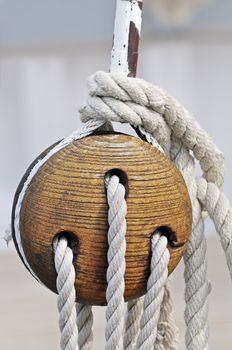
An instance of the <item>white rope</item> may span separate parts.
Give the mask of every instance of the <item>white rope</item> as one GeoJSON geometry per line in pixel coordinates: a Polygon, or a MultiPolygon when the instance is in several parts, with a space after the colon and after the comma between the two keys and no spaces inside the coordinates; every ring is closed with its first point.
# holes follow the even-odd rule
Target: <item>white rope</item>
{"type": "Polygon", "coordinates": [[[178,335],[179,337],[178,329],[175,324],[173,308],[173,302],[171,294],[171,290],[169,280],[167,282],[164,289],[164,295],[161,307],[160,313],[160,317],[158,325],[156,342],[155,345],[155,350],[178,350],[178,335]]]}
{"type": "Polygon", "coordinates": [[[192,231],[184,258],[185,266],[185,281],[186,285],[185,296],[186,305],[185,314],[185,319],[187,327],[186,334],[186,347],[190,350],[204,350],[208,349],[209,330],[208,319],[208,295],[210,291],[209,283],[207,279],[206,242],[204,231],[204,224],[200,205],[197,199],[197,188],[194,173],[194,160],[185,147],[176,139],[172,137],[171,150],[171,158],[182,174],[188,187],[190,198],[192,203],[193,223],[192,231]]]}
{"type": "Polygon", "coordinates": [[[135,349],[139,332],[141,315],[142,315],[143,303],[143,297],[127,302],[127,310],[125,322],[124,346],[124,350],[131,350],[135,349]]]}
{"type": "Polygon", "coordinates": [[[169,252],[167,248],[168,243],[167,238],[157,233],[153,235],[151,242],[151,249],[152,253],[150,269],[151,269],[150,274],[147,285],[147,292],[144,298],[143,312],[140,324],[140,332],[138,337],[137,346],[137,350],[153,350],[157,335],[158,323],[160,316],[160,310],[164,295],[164,288],[167,281],[168,274],[169,252]]]}
{"type": "Polygon", "coordinates": [[[75,272],[73,264],[73,254],[72,250],[68,246],[67,238],[60,238],[57,243],[55,249],[55,266],[57,273],[57,285],[58,297],[59,323],[61,333],[61,337],[60,344],[61,350],[78,350],[77,340],[78,342],[78,332],[76,322],[77,318],[75,304],[76,295],[75,288],[75,272]]]}
{"type": "Polygon", "coordinates": [[[55,266],[57,273],[58,308],[59,312],[59,322],[61,334],[61,342],[60,340],[61,350],[89,350],[92,348],[93,336],[92,330],[93,320],[92,307],[87,305],[83,305],[75,302],[76,297],[75,284],[75,272],[73,264],[73,254],[72,249],[68,246],[68,242],[65,237],[61,237],[54,243],[55,257],[54,255],[55,266]]]}
{"type": "Polygon", "coordinates": [[[125,187],[121,184],[118,176],[112,175],[114,176],[106,178],[107,198],[109,207],[108,214],[109,229],[108,232],[108,241],[109,245],[107,257],[108,258],[107,281],[106,299],[107,301],[106,317],[107,321],[105,336],[106,336],[106,350],[123,350],[124,311],[124,295],[125,283],[124,278],[126,262],[125,264],[126,241],[125,237],[126,233],[126,220],[127,206],[125,198],[125,187]]]}
{"type": "Polygon", "coordinates": [[[209,137],[185,109],[184,107],[165,91],[141,79],[128,78],[121,74],[116,74],[101,72],[97,72],[88,79],[89,97],[86,105],[80,110],[82,121],[86,122],[89,120],[99,120],[107,122],[112,121],[124,123],[128,123],[136,127],[142,126],[149,134],[150,132],[164,150],[166,154],[170,148],[170,138],[171,134],[181,141],[187,149],[193,151],[194,155],[201,165],[205,178],[221,187],[223,182],[224,168],[224,159],[223,155],[217,148],[209,137]]]}
{"type": "Polygon", "coordinates": [[[198,191],[198,197],[201,202],[203,206],[207,210],[215,225],[215,227],[220,237],[222,247],[225,253],[228,266],[231,278],[232,280],[232,209],[228,200],[222,192],[218,188],[215,184],[211,183],[207,183],[204,178],[197,178],[198,191]]]}
{"type": "MultiPolygon", "coordinates": [[[[154,348],[157,350],[174,350],[178,349],[178,330],[175,324],[173,310],[173,303],[171,295],[170,282],[169,284],[168,280],[164,287],[164,296],[161,304],[159,321],[157,327],[157,335],[154,348]]],[[[140,321],[142,313],[144,298],[143,297],[127,302],[127,311],[125,328],[124,341],[124,350],[134,350],[136,347],[137,339],[139,332],[140,325],[140,321]]]]}
{"type": "Polygon", "coordinates": [[[93,322],[93,318],[92,307],[88,305],[84,305],[77,303],[76,306],[77,317],[78,337],[78,345],[80,350],[89,350],[92,348],[93,340],[93,334],[92,330],[93,322]]]}

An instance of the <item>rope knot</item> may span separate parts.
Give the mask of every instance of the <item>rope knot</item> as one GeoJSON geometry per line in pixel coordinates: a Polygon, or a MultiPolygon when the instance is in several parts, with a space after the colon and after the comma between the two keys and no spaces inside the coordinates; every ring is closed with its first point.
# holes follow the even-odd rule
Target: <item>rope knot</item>
{"type": "Polygon", "coordinates": [[[214,144],[205,131],[203,131],[196,121],[184,107],[164,90],[141,79],[126,77],[122,74],[108,73],[99,71],[88,78],[88,86],[89,96],[86,104],[80,111],[82,121],[86,122],[90,120],[100,120],[104,122],[111,122],[130,123],[134,128],[142,127],[156,139],[168,156],[172,147],[172,139],[177,140],[185,147],[188,152],[193,152],[194,156],[200,163],[204,176],[208,182],[214,182],[219,188],[223,184],[224,168],[224,159],[223,155],[214,144]]]}

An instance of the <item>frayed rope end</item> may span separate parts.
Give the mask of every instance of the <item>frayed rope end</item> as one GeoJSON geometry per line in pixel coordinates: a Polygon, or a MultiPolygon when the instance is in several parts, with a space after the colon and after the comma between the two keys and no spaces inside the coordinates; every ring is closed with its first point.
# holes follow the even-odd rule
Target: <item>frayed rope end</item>
{"type": "Polygon", "coordinates": [[[6,243],[8,248],[10,242],[12,241],[12,234],[11,225],[9,225],[7,229],[6,229],[4,233],[0,238],[4,240],[6,243]]]}

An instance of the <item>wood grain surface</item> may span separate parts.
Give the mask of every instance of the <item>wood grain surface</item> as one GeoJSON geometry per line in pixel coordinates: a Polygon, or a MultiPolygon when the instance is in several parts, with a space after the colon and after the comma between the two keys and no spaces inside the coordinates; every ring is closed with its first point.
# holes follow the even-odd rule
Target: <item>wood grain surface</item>
{"type": "MultiPolygon", "coordinates": [[[[170,246],[171,257],[169,272],[173,271],[185,250],[186,242],[191,231],[192,220],[190,199],[182,176],[166,157],[159,151],[149,144],[135,137],[119,134],[90,136],[74,142],[54,155],[45,163],[34,177],[25,195],[20,214],[20,231],[25,254],[33,270],[42,282],[50,289],[56,292],[56,274],[54,266],[53,240],[55,236],[63,232],[67,233],[75,254],[74,261],[76,273],[76,282],[77,298],[79,302],[97,305],[105,305],[107,258],[107,232],[108,228],[107,217],[108,208],[106,199],[105,184],[105,174],[112,169],[120,169],[127,175],[128,183],[127,206],[128,204],[126,242],[127,240],[125,286],[125,300],[138,297],[144,294],[149,273],[150,253],[150,239],[153,233],[160,227],[165,227],[176,235],[176,239],[180,246],[175,248],[170,246]]],[[[22,183],[21,183],[15,197],[16,204],[22,183]]],[[[22,181],[28,176],[29,168],[22,181]]],[[[14,219],[14,206],[12,215],[14,219]]]]}

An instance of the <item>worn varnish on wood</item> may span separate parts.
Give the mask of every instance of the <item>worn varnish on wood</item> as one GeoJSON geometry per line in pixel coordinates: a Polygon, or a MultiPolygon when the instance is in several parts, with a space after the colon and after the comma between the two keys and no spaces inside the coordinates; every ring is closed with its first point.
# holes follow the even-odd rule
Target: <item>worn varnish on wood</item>
{"type": "MultiPolygon", "coordinates": [[[[171,257],[169,272],[173,270],[183,254],[191,227],[192,220],[190,200],[186,186],[181,175],[168,159],[158,150],[151,145],[137,138],[121,134],[107,134],[90,136],[74,142],[54,155],[45,163],[34,177],[25,195],[20,214],[20,231],[25,254],[32,269],[42,282],[51,290],[56,291],[56,274],[53,261],[54,255],[52,246],[54,237],[61,232],[69,232],[70,243],[74,250],[75,258],[77,301],[84,303],[99,305],[105,304],[107,257],[107,232],[108,228],[107,217],[108,209],[105,188],[105,174],[112,169],[120,169],[127,174],[129,188],[127,199],[128,210],[127,217],[127,232],[126,236],[127,246],[126,254],[125,295],[126,300],[138,297],[145,293],[147,280],[149,275],[150,251],[150,238],[157,228],[166,226],[176,233],[177,241],[184,244],[177,248],[170,247],[171,257]]],[[[15,198],[15,204],[20,191],[30,169],[27,173],[19,186],[15,198]]],[[[14,207],[12,217],[14,218],[14,207]]]]}

